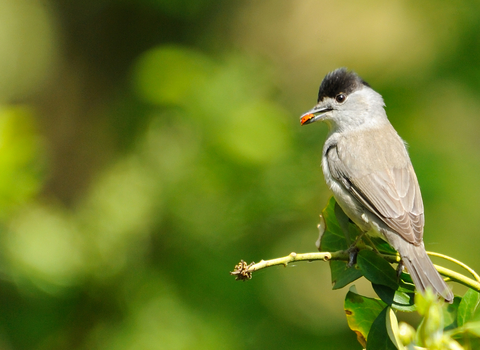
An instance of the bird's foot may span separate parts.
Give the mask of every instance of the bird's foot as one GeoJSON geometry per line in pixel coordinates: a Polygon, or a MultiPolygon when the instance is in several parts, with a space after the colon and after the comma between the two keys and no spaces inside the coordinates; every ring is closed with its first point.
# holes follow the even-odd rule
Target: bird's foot
{"type": "Polygon", "coordinates": [[[357,257],[359,250],[360,249],[356,246],[354,245],[347,249],[348,256],[349,254],[349,259],[347,264],[347,268],[349,268],[355,265],[357,261],[357,257]]]}
{"type": "Polygon", "coordinates": [[[401,259],[397,266],[396,271],[397,275],[397,279],[400,280],[401,276],[402,273],[405,267],[403,263],[403,259],[402,261],[401,259]]]}

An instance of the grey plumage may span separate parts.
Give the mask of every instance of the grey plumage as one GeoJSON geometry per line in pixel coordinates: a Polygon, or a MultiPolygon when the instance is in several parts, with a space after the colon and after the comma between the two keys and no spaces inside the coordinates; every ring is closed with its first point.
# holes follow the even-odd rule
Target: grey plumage
{"type": "Polygon", "coordinates": [[[434,267],[426,253],[423,242],[424,210],[419,185],[404,143],[387,118],[382,97],[357,75],[342,68],[327,74],[320,86],[317,105],[301,117],[301,125],[323,120],[328,124],[330,131],[323,149],[322,166],[326,181],[338,203],[349,217],[364,231],[383,238],[398,251],[417,288],[423,292],[428,285],[448,302],[453,301],[453,295],[434,267]]]}

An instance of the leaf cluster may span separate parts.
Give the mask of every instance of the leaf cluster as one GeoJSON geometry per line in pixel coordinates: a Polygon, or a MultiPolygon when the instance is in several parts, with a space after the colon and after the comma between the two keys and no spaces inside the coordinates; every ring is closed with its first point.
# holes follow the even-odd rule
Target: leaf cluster
{"type": "Polygon", "coordinates": [[[340,289],[363,276],[370,281],[378,298],[371,298],[359,294],[353,285],[345,297],[344,307],[349,327],[356,333],[359,342],[365,349],[416,349],[420,348],[437,349],[471,349],[480,347],[480,293],[470,288],[463,297],[455,296],[453,304],[447,304],[440,300],[429,290],[424,294],[417,293],[408,273],[398,274],[395,268],[383,256],[397,254],[386,242],[380,239],[365,237],[357,226],[351,222],[332,197],[321,215],[324,221],[320,226],[319,251],[334,251],[351,249],[353,242],[360,249],[355,261],[331,260],[330,264],[333,289],[340,289]],[[397,320],[398,313],[408,313],[417,311],[423,319],[417,329],[403,322],[399,324],[397,320]]]}

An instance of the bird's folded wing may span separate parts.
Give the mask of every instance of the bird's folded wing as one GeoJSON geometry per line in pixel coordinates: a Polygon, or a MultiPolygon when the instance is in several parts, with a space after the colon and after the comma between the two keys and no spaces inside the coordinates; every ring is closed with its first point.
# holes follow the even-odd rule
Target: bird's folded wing
{"type": "Polygon", "coordinates": [[[359,171],[358,167],[362,165],[355,162],[357,166],[354,172],[347,164],[352,164],[352,159],[344,159],[350,157],[355,157],[355,154],[342,152],[339,156],[336,147],[331,147],[326,155],[331,175],[363,205],[389,227],[399,234],[410,243],[417,244],[422,241],[424,221],[423,206],[418,182],[412,166],[407,157],[403,167],[389,167],[384,165],[389,163],[384,161],[381,151],[369,166],[359,171]]]}

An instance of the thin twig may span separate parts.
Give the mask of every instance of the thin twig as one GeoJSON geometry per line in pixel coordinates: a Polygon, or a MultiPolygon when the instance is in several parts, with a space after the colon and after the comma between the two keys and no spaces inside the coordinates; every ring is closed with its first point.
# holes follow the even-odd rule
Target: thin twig
{"type": "MultiPolygon", "coordinates": [[[[239,264],[236,265],[233,272],[229,274],[236,276],[236,280],[247,280],[252,278],[252,273],[261,269],[274,266],[282,265],[287,266],[290,262],[305,261],[319,261],[317,260],[325,261],[336,260],[349,261],[349,254],[345,251],[338,251],[334,252],[326,252],[304,253],[298,254],[293,252],[286,256],[279,258],[268,260],[263,260],[258,263],[253,262],[249,264],[242,260],[239,264]]],[[[399,262],[399,257],[392,255],[381,254],[381,256],[391,263],[399,262]]]]}
{"type": "Polygon", "coordinates": [[[480,292],[480,283],[459,273],[441,266],[437,265],[434,264],[434,266],[440,274],[441,274],[447,277],[451,280],[464,285],[478,292],[480,292]]]}
{"type": "MultiPolygon", "coordinates": [[[[304,253],[298,254],[293,252],[284,257],[268,260],[263,260],[258,263],[254,263],[248,264],[243,260],[235,266],[234,271],[229,274],[236,276],[236,280],[247,280],[252,278],[252,273],[261,269],[269,267],[281,265],[286,266],[291,262],[308,261],[324,261],[339,260],[349,262],[349,254],[345,251],[338,251],[336,252],[326,252],[304,253]]],[[[442,266],[434,265],[437,270],[443,275],[447,277],[451,280],[464,285],[479,292],[480,292],[480,283],[466,276],[446,268],[442,266]]],[[[398,255],[380,254],[382,257],[390,263],[396,263],[400,262],[400,258],[398,255]]]]}
{"type": "Polygon", "coordinates": [[[439,257],[452,262],[460,266],[465,269],[473,275],[477,282],[480,282],[480,276],[471,268],[469,266],[458,260],[448,256],[440,253],[427,251],[427,254],[433,256],[439,257]]]}

